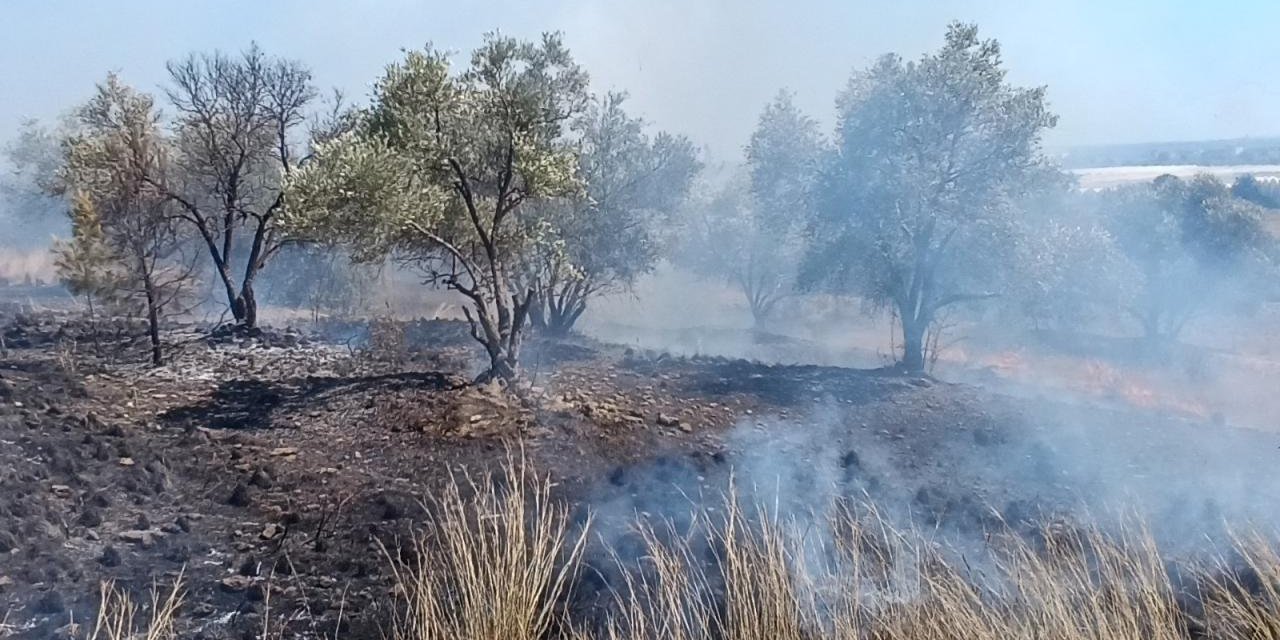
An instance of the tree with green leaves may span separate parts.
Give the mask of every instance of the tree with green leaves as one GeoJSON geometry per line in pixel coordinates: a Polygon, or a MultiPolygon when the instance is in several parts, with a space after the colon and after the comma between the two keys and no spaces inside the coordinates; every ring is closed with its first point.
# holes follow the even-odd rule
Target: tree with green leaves
{"type": "Polygon", "coordinates": [[[762,112],[745,151],[745,170],[732,174],[725,184],[694,208],[685,253],[692,267],[704,273],[723,278],[743,295],[756,326],[764,326],[781,302],[794,293],[798,263],[803,250],[803,233],[812,213],[813,191],[824,146],[816,122],[799,110],[789,92],[781,90],[762,112]]]}
{"type": "Polygon", "coordinates": [[[161,133],[152,97],[126,86],[113,73],[99,86],[93,98],[77,111],[75,132],[64,141],[65,159],[52,188],[55,193],[70,198],[74,239],[59,252],[59,268],[73,291],[96,294],[128,309],[140,308],[147,318],[152,364],[161,365],[163,354],[160,336],[162,318],[179,299],[191,273],[191,262],[183,256],[184,239],[178,228],[176,207],[168,195],[155,189],[149,177],[165,176],[171,161],[171,151],[161,133]]]}
{"type": "Polygon", "coordinates": [[[855,73],[839,99],[834,156],[825,170],[823,192],[806,261],[805,280],[812,285],[826,285],[854,293],[876,306],[892,308],[901,328],[903,349],[900,366],[911,373],[923,371],[927,359],[926,337],[939,313],[950,306],[997,296],[1001,280],[1012,271],[1019,221],[1012,203],[1025,192],[1044,163],[1040,149],[1041,134],[1057,122],[1046,105],[1044,88],[1016,88],[1007,82],[997,41],[980,39],[975,25],[951,24],[942,49],[909,63],[896,55],[883,56],[867,70],[855,73]]]}
{"type": "Polygon", "coordinates": [[[490,366],[482,378],[514,382],[518,377],[520,347],[536,291],[520,284],[522,262],[538,244],[549,241],[549,233],[519,221],[526,204],[543,199],[569,197],[581,191],[574,143],[566,134],[569,125],[588,106],[587,77],[555,34],[532,43],[490,33],[462,72],[454,74],[446,54],[433,48],[409,52],[376,83],[372,102],[352,131],[317,145],[313,159],[288,177],[287,203],[282,220],[297,237],[341,242],[351,247],[355,256],[376,261],[391,252],[422,267],[432,281],[464,295],[472,336],[484,347],[490,366]]]}
{"type": "Polygon", "coordinates": [[[1029,320],[1033,329],[1053,331],[1079,331],[1095,320],[1110,321],[1119,318],[1138,277],[1103,220],[1088,214],[1090,208],[1077,193],[1060,193],[1061,202],[1045,202],[1042,198],[1030,204],[1044,209],[1027,212],[1016,255],[1017,272],[1007,288],[1010,309],[1019,312],[1018,320],[1029,320]]]}
{"type": "Polygon", "coordinates": [[[573,129],[578,136],[578,178],[585,189],[568,197],[531,203],[527,222],[535,233],[538,228],[549,230],[552,242],[543,242],[529,258],[527,269],[537,297],[530,311],[533,323],[555,336],[569,333],[593,297],[627,288],[640,276],[651,271],[661,257],[674,214],[682,204],[701,165],[693,144],[685,138],[664,133],[649,136],[642,120],[629,116],[623,108],[625,94],[610,93],[594,101],[574,124],[573,129]]]}
{"type": "Polygon", "coordinates": [[[1147,340],[1157,346],[1173,342],[1194,315],[1215,301],[1244,300],[1259,289],[1257,280],[1269,275],[1274,255],[1274,241],[1264,229],[1258,205],[1233,195],[1227,186],[1213,176],[1201,175],[1187,182],[1166,174],[1147,184],[1119,188],[1100,195],[1103,214],[1120,248],[1136,270],[1138,285],[1124,308],[1139,323],[1147,340]]]}
{"type": "Polygon", "coordinates": [[[108,302],[120,290],[122,277],[116,254],[107,244],[100,217],[92,199],[82,192],[74,195],[68,213],[71,229],[70,241],[55,241],[53,249],[55,269],[64,285],[73,295],[84,296],[91,320],[96,317],[96,307],[103,302],[108,302]]]}
{"type": "Polygon", "coordinates": [[[694,270],[708,276],[722,279],[741,294],[756,326],[761,328],[772,315],[777,304],[792,294],[792,283],[800,247],[797,237],[777,234],[765,226],[759,208],[751,195],[749,175],[745,171],[733,173],[719,189],[708,189],[708,193],[691,206],[684,235],[681,259],[694,270]]]}

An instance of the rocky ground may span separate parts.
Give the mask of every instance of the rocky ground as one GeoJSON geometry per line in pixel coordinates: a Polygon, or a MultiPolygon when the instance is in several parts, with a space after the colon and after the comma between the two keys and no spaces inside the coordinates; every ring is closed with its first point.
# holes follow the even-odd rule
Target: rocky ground
{"type": "Polygon", "coordinates": [[[445,322],[333,324],[316,333],[268,331],[252,336],[193,327],[170,333],[171,361],[158,369],[137,364],[134,326],[86,323],[62,314],[10,314],[3,319],[0,392],[0,638],[74,635],[74,622],[90,619],[104,579],[140,592],[184,574],[189,595],[180,615],[186,638],[258,637],[265,618],[299,636],[376,638],[391,598],[386,550],[396,550],[422,520],[421,499],[454,474],[494,469],[514,450],[555,480],[558,495],[596,514],[602,545],[622,539],[623,523],[638,517],[678,518],[702,497],[724,491],[730,474],[747,493],[803,508],[829,493],[870,498],[918,526],[961,535],[977,534],[999,522],[1026,523],[1133,495],[1173,538],[1196,538],[1206,523],[1271,509],[1278,486],[1266,479],[1280,443],[1271,434],[1233,431],[1156,414],[1135,414],[995,395],[975,387],[838,368],[779,366],[710,358],[681,359],[578,340],[531,342],[526,358],[530,388],[524,399],[471,383],[475,353],[462,326],[445,322]]]}

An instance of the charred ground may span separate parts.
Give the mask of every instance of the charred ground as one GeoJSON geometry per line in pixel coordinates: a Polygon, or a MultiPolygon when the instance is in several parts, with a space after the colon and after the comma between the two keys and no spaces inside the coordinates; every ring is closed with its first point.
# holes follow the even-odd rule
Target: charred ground
{"type": "Polygon", "coordinates": [[[624,556],[634,518],[676,520],[724,492],[730,480],[753,496],[802,512],[828,493],[873,500],[896,518],[961,542],[1005,522],[1020,527],[1123,504],[1140,504],[1164,542],[1184,552],[1211,538],[1221,523],[1257,517],[1278,503],[1265,482],[1250,482],[1278,455],[1275,436],[1152,413],[1077,406],[1000,395],[971,386],[846,369],[665,356],[585,340],[535,341],[528,359],[532,389],[525,400],[470,383],[475,357],[463,326],[445,321],[331,325],[313,334],[266,330],[251,338],[187,328],[167,337],[180,347],[164,368],[141,368],[118,355],[127,326],[91,344],[104,332],[69,315],[8,313],[0,374],[0,609],[9,611],[0,630],[18,637],[45,637],[92,617],[99,582],[107,579],[140,591],[185,572],[190,595],[180,621],[191,637],[257,637],[265,617],[298,631],[322,636],[373,637],[390,612],[388,556],[409,552],[404,543],[424,519],[422,500],[452,477],[499,468],[513,452],[555,480],[558,494],[594,516],[593,552],[575,595],[575,606],[592,609],[607,599],[607,546],[624,556]]]}

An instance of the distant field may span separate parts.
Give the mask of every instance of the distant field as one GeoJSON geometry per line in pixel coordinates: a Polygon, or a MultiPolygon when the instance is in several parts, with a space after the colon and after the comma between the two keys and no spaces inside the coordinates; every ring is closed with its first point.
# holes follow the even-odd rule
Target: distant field
{"type": "Polygon", "coordinates": [[[0,246],[0,285],[19,284],[31,284],[38,285],[51,284],[57,281],[51,250],[47,247],[41,247],[24,249],[0,246]]]}
{"type": "Polygon", "coordinates": [[[1130,183],[1149,181],[1163,174],[1170,174],[1181,178],[1185,178],[1204,173],[1216,176],[1228,182],[1241,175],[1250,174],[1261,180],[1280,181],[1280,163],[1260,165],[1138,165],[1071,169],[1072,173],[1079,177],[1081,188],[1093,190],[1102,189],[1130,183]]]}

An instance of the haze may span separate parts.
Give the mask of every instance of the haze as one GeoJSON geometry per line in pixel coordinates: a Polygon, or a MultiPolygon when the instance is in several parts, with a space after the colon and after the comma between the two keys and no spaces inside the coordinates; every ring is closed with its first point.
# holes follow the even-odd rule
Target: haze
{"type": "Polygon", "coordinates": [[[54,118],[66,105],[79,103],[107,70],[118,70],[127,81],[145,90],[156,90],[165,78],[162,61],[216,48],[235,51],[254,39],[274,53],[307,61],[321,86],[337,86],[358,100],[367,96],[367,83],[404,48],[431,42],[460,52],[473,48],[488,29],[526,38],[545,30],[559,30],[598,88],[622,88],[632,93],[631,109],[664,129],[680,132],[705,145],[711,159],[737,158],[762,105],[782,86],[795,90],[799,107],[828,123],[834,93],[852,70],[888,50],[912,57],[934,46],[948,20],[974,21],[1001,43],[1014,82],[1045,85],[1060,122],[1047,141],[1053,146],[1280,135],[1272,118],[1280,104],[1280,77],[1265,70],[1280,53],[1273,26],[1280,23],[1280,4],[1258,0],[1221,3],[1092,0],[1054,3],[998,0],[886,2],[825,0],[809,2],[590,2],[586,1],[451,3],[410,0],[367,1],[293,0],[267,3],[239,0],[182,4],[155,0],[92,3],[63,0],[10,0],[0,23],[0,56],[7,71],[0,79],[0,138],[8,138],[24,118],[54,118]]]}

